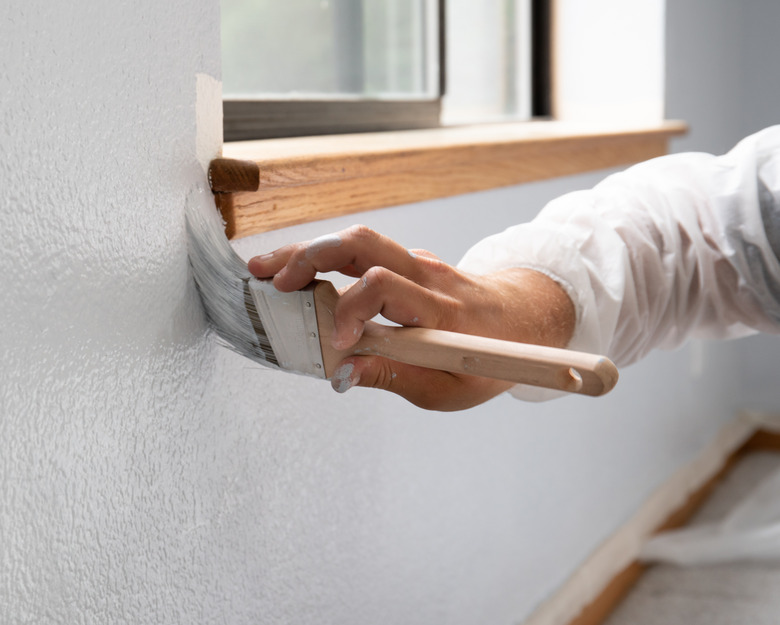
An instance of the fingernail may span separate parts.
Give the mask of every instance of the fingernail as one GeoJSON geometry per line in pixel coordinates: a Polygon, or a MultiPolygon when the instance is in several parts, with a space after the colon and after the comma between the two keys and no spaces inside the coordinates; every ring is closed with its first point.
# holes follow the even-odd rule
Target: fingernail
{"type": "Polygon", "coordinates": [[[270,260],[274,257],[274,253],[273,252],[265,254],[252,257],[249,261],[250,265],[258,263],[264,263],[270,260]]]}
{"type": "Polygon", "coordinates": [[[262,265],[273,257],[273,253],[269,253],[261,256],[257,256],[250,259],[247,264],[249,271],[261,275],[265,270],[262,265]]]}
{"type": "Polygon", "coordinates": [[[339,393],[344,393],[357,384],[360,380],[359,375],[354,375],[354,363],[345,363],[336,368],[331,379],[331,384],[334,390],[339,393]]]}

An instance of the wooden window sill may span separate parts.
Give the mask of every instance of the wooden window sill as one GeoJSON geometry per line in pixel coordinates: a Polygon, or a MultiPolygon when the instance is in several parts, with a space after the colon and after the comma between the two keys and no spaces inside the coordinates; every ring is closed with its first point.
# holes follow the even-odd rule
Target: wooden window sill
{"type": "Polygon", "coordinates": [[[670,137],[686,133],[685,123],[669,121],[646,127],[618,128],[544,121],[346,135],[249,141],[224,144],[223,158],[213,161],[209,174],[218,204],[224,215],[228,238],[239,238],[288,226],[374,209],[422,201],[634,163],[665,154],[670,137]]]}

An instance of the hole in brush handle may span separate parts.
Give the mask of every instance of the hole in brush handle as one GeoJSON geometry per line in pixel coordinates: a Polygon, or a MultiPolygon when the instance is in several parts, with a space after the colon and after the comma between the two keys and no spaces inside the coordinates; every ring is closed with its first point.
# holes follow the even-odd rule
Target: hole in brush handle
{"type": "Polygon", "coordinates": [[[583,386],[583,378],[579,371],[575,367],[570,367],[564,372],[561,389],[570,392],[579,392],[583,386]]]}

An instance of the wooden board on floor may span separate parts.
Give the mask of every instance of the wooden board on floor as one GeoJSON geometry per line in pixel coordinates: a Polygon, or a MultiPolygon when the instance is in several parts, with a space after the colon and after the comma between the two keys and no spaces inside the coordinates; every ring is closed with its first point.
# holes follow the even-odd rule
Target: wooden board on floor
{"type": "MultiPolygon", "coordinates": [[[[780,432],[773,432],[766,430],[758,430],[730,457],[719,472],[689,497],[685,504],[671,514],[657,530],[659,532],[680,527],[688,522],[716,487],[741,458],[748,454],[761,451],[772,451],[780,453],[780,432]]],[[[634,561],[613,578],[596,599],[586,606],[582,611],[569,625],[601,625],[639,580],[649,566],[634,561]]]]}

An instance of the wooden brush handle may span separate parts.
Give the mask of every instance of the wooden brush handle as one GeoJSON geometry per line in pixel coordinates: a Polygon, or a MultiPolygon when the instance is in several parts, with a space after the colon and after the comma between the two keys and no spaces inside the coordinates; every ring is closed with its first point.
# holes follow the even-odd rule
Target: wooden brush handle
{"type": "Polygon", "coordinates": [[[341,351],[333,349],[330,342],[333,331],[333,312],[338,295],[330,282],[320,282],[315,289],[315,300],[325,374],[329,379],[340,362],[349,355],[378,355],[400,362],[450,372],[491,378],[593,396],[603,395],[615,387],[618,377],[616,366],[606,357],[563,349],[521,343],[432,329],[411,327],[390,327],[367,321],[361,340],[351,350],[341,351]]]}

